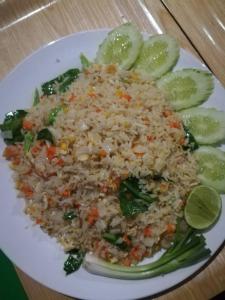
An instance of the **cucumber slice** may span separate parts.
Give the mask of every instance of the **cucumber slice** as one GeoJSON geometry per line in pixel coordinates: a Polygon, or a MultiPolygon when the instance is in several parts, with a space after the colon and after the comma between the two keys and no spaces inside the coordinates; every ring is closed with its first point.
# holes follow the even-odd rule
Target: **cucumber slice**
{"type": "Polygon", "coordinates": [[[96,57],[96,62],[100,64],[117,64],[123,69],[129,69],[137,59],[139,53],[143,43],[142,35],[132,23],[126,23],[111,31],[100,46],[99,46],[96,57]]]}
{"type": "Polygon", "coordinates": [[[172,72],[162,77],[157,83],[158,87],[162,89],[165,93],[174,109],[178,111],[179,110],[187,108],[198,105],[208,99],[212,92],[214,87],[213,78],[211,74],[205,71],[200,70],[196,69],[184,69],[172,72]]]}
{"type": "Polygon", "coordinates": [[[199,167],[198,176],[201,182],[206,185],[210,186],[214,188],[218,191],[222,193],[225,193],[225,152],[222,151],[213,147],[207,146],[203,146],[194,152],[194,156],[196,159],[198,163],[199,167]]]}
{"type": "Polygon", "coordinates": [[[145,41],[140,53],[139,57],[135,63],[134,68],[146,76],[156,79],[160,77],[164,74],[171,70],[176,63],[179,57],[179,47],[177,41],[172,37],[163,33],[162,35],[156,35],[151,37],[146,41],[145,41]]]}
{"type": "Polygon", "coordinates": [[[225,112],[217,110],[213,108],[209,108],[197,107],[198,108],[193,108],[182,111],[179,114],[184,124],[190,131],[193,135],[199,144],[212,144],[220,142],[225,139],[225,112]]]}

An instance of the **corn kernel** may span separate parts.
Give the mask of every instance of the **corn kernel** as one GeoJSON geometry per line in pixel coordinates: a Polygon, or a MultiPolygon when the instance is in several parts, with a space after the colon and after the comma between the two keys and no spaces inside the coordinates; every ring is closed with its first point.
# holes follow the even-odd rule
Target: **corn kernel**
{"type": "Polygon", "coordinates": [[[60,145],[60,149],[65,151],[68,150],[68,144],[64,142],[63,141],[60,145]]]}

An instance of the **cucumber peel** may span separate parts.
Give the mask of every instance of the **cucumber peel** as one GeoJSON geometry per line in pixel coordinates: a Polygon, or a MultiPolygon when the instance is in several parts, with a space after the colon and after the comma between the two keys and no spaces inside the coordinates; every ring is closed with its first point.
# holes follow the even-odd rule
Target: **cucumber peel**
{"type": "Polygon", "coordinates": [[[199,144],[214,144],[223,141],[225,138],[225,112],[217,110],[213,108],[208,108],[198,107],[196,108],[192,108],[184,110],[179,113],[184,124],[190,131],[193,135],[199,144]]]}
{"type": "Polygon", "coordinates": [[[173,107],[177,111],[191,107],[196,106],[207,100],[211,94],[213,90],[214,86],[213,78],[211,73],[197,69],[192,69],[184,69],[173,72],[167,74],[157,81],[157,86],[164,91],[169,101],[173,107]]]}
{"type": "Polygon", "coordinates": [[[163,75],[172,69],[175,65],[179,57],[179,47],[177,41],[172,37],[166,34],[162,34],[160,35],[156,35],[152,36],[147,40],[144,43],[139,56],[135,63],[134,68],[141,73],[154,79],[160,78],[163,75]]]}
{"type": "Polygon", "coordinates": [[[103,43],[99,47],[96,56],[96,63],[103,64],[117,64],[123,69],[129,69],[133,65],[136,60],[138,56],[143,43],[143,39],[141,33],[137,29],[132,23],[125,23],[109,32],[108,36],[104,39],[103,43]]]}

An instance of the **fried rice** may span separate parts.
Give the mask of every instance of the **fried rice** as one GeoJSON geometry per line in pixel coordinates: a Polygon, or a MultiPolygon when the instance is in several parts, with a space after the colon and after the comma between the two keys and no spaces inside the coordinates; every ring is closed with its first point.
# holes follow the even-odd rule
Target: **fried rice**
{"type": "Polygon", "coordinates": [[[53,124],[47,126],[54,137],[54,146],[47,141],[35,140],[29,152],[24,153],[22,142],[5,148],[4,156],[12,161],[11,165],[14,171],[14,179],[20,196],[25,198],[25,212],[46,232],[60,243],[66,251],[76,248],[92,252],[109,261],[129,265],[140,262],[144,257],[150,257],[162,247],[167,247],[173,237],[178,218],[182,217],[186,198],[193,187],[198,184],[196,163],[190,152],[182,148],[187,143],[181,121],[155,83],[132,71],[119,70],[115,65],[93,65],[81,73],[78,79],[71,85],[66,93],[49,96],[42,96],[39,104],[30,108],[24,120],[31,125],[29,129],[34,134],[46,127],[48,117],[54,107],[61,107],[53,124]],[[118,193],[121,182],[131,177],[138,178],[143,189],[153,194],[158,198],[146,210],[131,217],[124,216],[121,210],[118,193]],[[120,234],[123,241],[128,247],[122,250],[103,238],[105,232],[120,234]],[[65,213],[71,213],[73,218],[65,219],[65,213]]]}

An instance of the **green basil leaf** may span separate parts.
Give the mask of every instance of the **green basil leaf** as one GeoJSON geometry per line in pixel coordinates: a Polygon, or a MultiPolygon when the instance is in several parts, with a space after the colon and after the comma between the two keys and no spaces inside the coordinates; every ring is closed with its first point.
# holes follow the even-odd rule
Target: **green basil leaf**
{"type": "Polygon", "coordinates": [[[24,110],[16,110],[18,111],[6,113],[4,121],[1,125],[0,123],[0,129],[5,142],[8,144],[13,144],[17,142],[22,142],[24,139],[24,135],[22,131],[23,121],[24,118],[27,114],[28,113],[24,110]]]}
{"type": "Polygon", "coordinates": [[[75,212],[74,211],[70,211],[65,213],[64,212],[63,219],[66,220],[71,220],[75,218],[76,216],[75,212]]]}
{"type": "Polygon", "coordinates": [[[45,128],[43,129],[42,130],[38,132],[37,136],[37,140],[46,140],[52,143],[53,145],[54,143],[54,139],[52,133],[48,130],[50,129],[45,128]]]}
{"type": "Polygon", "coordinates": [[[64,270],[66,273],[66,275],[68,275],[78,270],[80,267],[83,261],[85,254],[84,252],[80,250],[75,249],[70,251],[69,250],[69,255],[67,259],[64,264],[64,270]]]}
{"type": "Polygon", "coordinates": [[[62,93],[66,91],[68,89],[72,82],[73,82],[78,78],[80,71],[80,70],[76,68],[74,69],[70,69],[64,73],[53,79],[45,83],[41,86],[43,94],[48,96],[51,95],[58,93],[62,93]]]}

